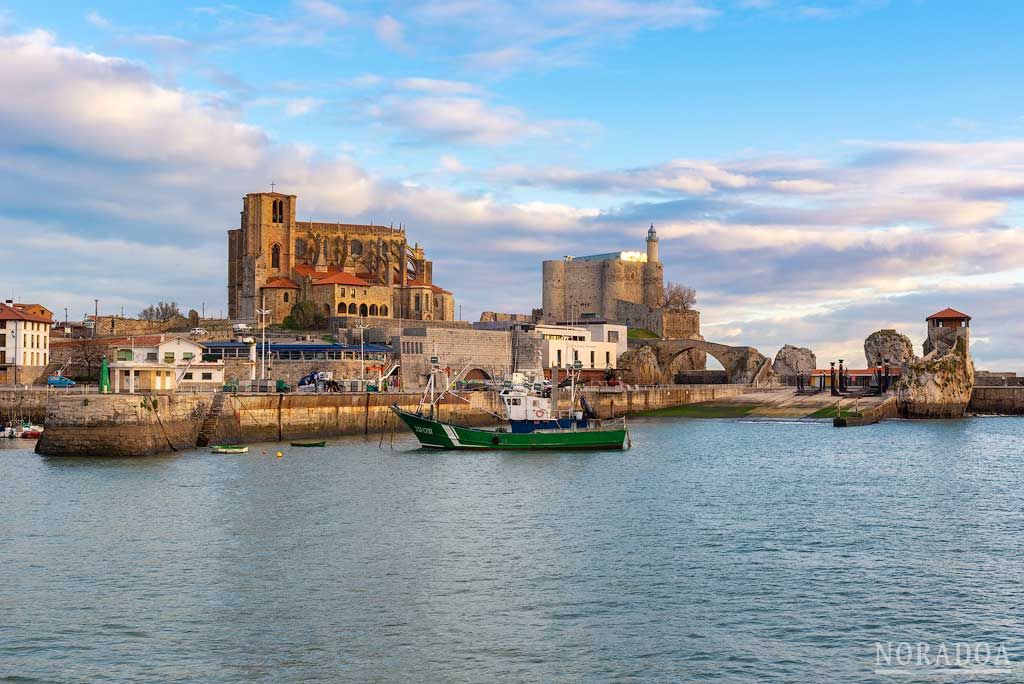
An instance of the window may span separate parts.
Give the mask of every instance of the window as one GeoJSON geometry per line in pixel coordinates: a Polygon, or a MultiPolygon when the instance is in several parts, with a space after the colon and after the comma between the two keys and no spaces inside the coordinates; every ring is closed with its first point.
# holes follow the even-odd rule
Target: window
{"type": "Polygon", "coordinates": [[[274,200],[272,203],[272,223],[284,223],[284,204],[283,200],[274,200]]]}
{"type": "Polygon", "coordinates": [[[378,314],[378,309],[376,304],[372,304],[369,308],[369,315],[372,316],[377,316],[378,314]]]}
{"type": "Polygon", "coordinates": [[[117,361],[133,361],[133,354],[132,350],[128,349],[118,349],[116,356],[117,361]]]}
{"type": "Polygon", "coordinates": [[[307,253],[307,245],[305,241],[301,238],[297,238],[295,241],[295,248],[294,248],[296,260],[305,260],[307,253]]]}
{"type": "Polygon", "coordinates": [[[289,301],[289,293],[287,292],[286,291],[283,295],[283,301],[286,303],[290,302],[289,301]]]}
{"type": "Polygon", "coordinates": [[[359,316],[364,317],[368,316],[368,308],[366,304],[365,303],[360,305],[359,310],[359,316]]]}
{"type": "Polygon", "coordinates": [[[0,347],[5,347],[6,345],[6,334],[0,334],[0,347]]]}
{"type": "Polygon", "coordinates": [[[595,367],[595,358],[596,352],[592,350],[590,353],[590,367],[593,368],[595,367]]]}
{"type": "Polygon", "coordinates": [[[347,309],[346,304],[343,302],[339,302],[337,306],[337,313],[342,314],[346,313],[347,309]]]}
{"type": "Polygon", "coordinates": [[[619,331],[615,330],[611,330],[607,332],[607,342],[619,342],[619,331]]]}
{"type": "Polygon", "coordinates": [[[183,352],[182,357],[182,359],[187,361],[193,359],[194,357],[194,353],[192,352],[183,352]]]}
{"type": "Polygon", "coordinates": [[[610,366],[611,365],[610,358],[610,352],[606,351],[605,355],[606,357],[606,361],[605,359],[606,366],[610,366]]]}
{"type": "Polygon", "coordinates": [[[271,267],[279,270],[280,266],[281,248],[279,244],[273,244],[271,251],[271,267]]]}
{"type": "Polygon", "coordinates": [[[188,372],[183,375],[183,380],[186,381],[191,381],[193,378],[193,374],[192,372],[188,372]]]}
{"type": "Polygon", "coordinates": [[[414,300],[414,310],[418,312],[421,311],[421,298],[420,294],[416,294],[414,300]]]}
{"type": "Polygon", "coordinates": [[[201,375],[201,379],[205,381],[213,380],[213,376],[212,372],[203,372],[201,375]]]}
{"type": "Polygon", "coordinates": [[[175,360],[175,352],[165,352],[164,357],[164,363],[173,363],[175,360]]]}
{"type": "Polygon", "coordinates": [[[325,303],[323,306],[324,312],[327,316],[330,316],[332,312],[330,304],[325,303]]]}
{"type": "Polygon", "coordinates": [[[157,361],[158,359],[158,353],[156,352],[148,352],[146,356],[146,360],[149,361],[157,361]]]}
{"type": "Polygon", "coordinates": [[[385,304],[380,307],[380,316],[385,317],[389,316],[388,315],[388,308],[385,304]]]}
{"type": "Polygon", "coordinates": [[[362,255],[363,251],[363,246],[360,240],[356,239],[353,239],[350,244],[350,251],[351,255],[357,257],[362,255]]]}
{"type": "Polygon", "coordinates": [[[561,366],[562,362],[562,350],[558,349],[560,350],[557,350],[557,365],[561,366]]]}
{"type": "Polygon", "coordinates": [[[350,303],[348,309],[348,313],[354,316],[357,312],[357,308],[355,303],[350,303]]]}

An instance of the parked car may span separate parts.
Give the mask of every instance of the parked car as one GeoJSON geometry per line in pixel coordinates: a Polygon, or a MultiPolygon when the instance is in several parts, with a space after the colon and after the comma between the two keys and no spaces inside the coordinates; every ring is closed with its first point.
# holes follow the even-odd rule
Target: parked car
{"type": "Polygon", "coordinates": [[[192,329],[190,333],[190,337],[201,337],[206,336],[210,333],[204,328],[198,327],[192,329]]]}
{"type": "Polygon", "coordinates": [[[52,387],[74,387],[77,383],[69,378],[59,374],[54,375],[49,375],[47,378],[47,386],[52,387]]]}
{"type": "Polygon", "coordinates": [[[236,334],[243,334],[251,331],[251,326],[245,323],[238,323],[233,325],[233,332],[236,334]]]}

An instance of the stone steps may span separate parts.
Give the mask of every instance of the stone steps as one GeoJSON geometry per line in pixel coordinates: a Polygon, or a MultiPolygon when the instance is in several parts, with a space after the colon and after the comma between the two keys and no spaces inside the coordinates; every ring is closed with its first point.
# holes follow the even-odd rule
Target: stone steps
{"type": "Polygon", "coordinates": [[[206,415],[200,428],[196,441],[196,447],[202,447],[208,446],[217,428],[219,421],[227,395],[222,392],[215,394],[209,410],[206,415]]]}

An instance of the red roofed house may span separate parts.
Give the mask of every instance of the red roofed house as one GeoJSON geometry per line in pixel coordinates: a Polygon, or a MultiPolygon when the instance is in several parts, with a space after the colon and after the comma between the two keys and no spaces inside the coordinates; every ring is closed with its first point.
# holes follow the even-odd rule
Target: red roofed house
{"type": "Polygon", "coordinates": [[[295,221],[297,196],[273,192],[248,194],[244,197],[240,228],[228,231],[228,315],[234,319],[253,319],[264,301],[271,313],[271,322],[281,322],[297,302],[312,301],[327,315],[428,320],[454,320],[455,308],[453,294],[432,283],[432,265],[419,245],[409,246],[404,227],[295,221]]]}
{"type": "Polygon", "coordinates": [[[43,374],[49,361],[49,334],[52,323],[52,312],[39,304],[18,304],[9,300],[0,305],[0,384],[30,384],[43,374]]]}

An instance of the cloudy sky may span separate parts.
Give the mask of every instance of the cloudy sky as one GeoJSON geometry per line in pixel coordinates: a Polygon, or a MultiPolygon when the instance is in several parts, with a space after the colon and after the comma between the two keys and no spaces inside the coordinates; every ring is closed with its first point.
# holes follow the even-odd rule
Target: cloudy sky
{"type": "Polygon", "coordinates": [[[1024,371],[1024,233],[1021,229],[1024,170],[1023,6],[1017,3],[914,0],[563,0],[559,2],[475,0],[385,2],[300,0],[258,3],[8,2],[0,6],[0,232],[6,254],[2,293],[81,317],[99,297],[102,311],[132,313],[161,298],[216,314],[226,307],[226,230],[237,226],[241,195],[271,187],[299,195],[299,219],[405,224],[434,260],[435,280],[455,293],[467,319],[486,309],[525,312],[540,304],[540,262],[546,258],[641,247],[648,223],[657,225],[668,279],[696,287],[707,339],[756,346],[769,355],[785,342],[812,347],[822,362],[842,356],[863,364],[862,339],[878,327],[898,327],[920,344],[926,315],[949,305],[973,314],[974,352],[979,368],[1024,371]]]}

